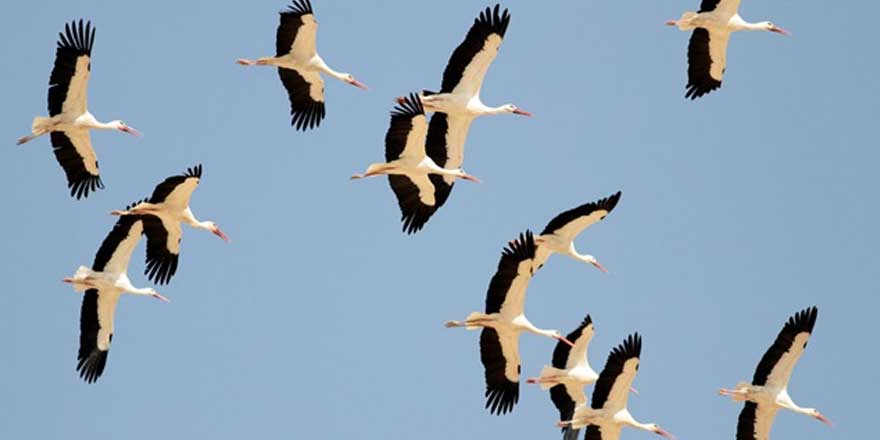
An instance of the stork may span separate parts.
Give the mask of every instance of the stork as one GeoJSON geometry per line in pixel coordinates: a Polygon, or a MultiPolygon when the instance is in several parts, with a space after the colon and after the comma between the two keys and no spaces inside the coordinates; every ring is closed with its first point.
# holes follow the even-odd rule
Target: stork
{"type": "Polygon", "coordinates": [[[300,130],[317,128],[325,116],[324,85],[321,73],[325,74],[366,91],[368,87],[354,78],[351,74],[338,72],[329,67],[316,51],[316,33],[319,25],[315,18],[310,0],[293,0],[287,10],[280,12],[280,22],[276,34],[276,57],[259,57],[256,61],[243,58],[236,60],[238,64],[246,66],[263,65],[276,66],[281,81],[289,96],[292,116],[291,125],[300,130]]]}
{"type": "Polygon", "coordinates": [[[114,330],[114,313],[121,294],[126,293],[151,296],[165,302],[169,300],[151,288],[135,288],[126,274],[131,255],[141,236],[143,229],[141,219],[136,216],[126,216],[120,218],[102,243],[96,255],[91,269],[81,266],[73,277],[65,278],[64,282],[71,283],[76,291],[85,291],[81,308],[80,329],[80,343],[77,368],[81,378],[92,384],[102,375],[106,365],[110,345],[114,330]]]}
{"type": "Polygon", "coordinates": [[[726,69],[726,54],[730,33],[740,31],[767,31],[789,36],[790,33],[769,21],[750,23],[741,18],[737,11],[741,0],[702,0],[700,10],[696,12],[689,11],[682,14],[680,20],[669,20],[664,24],[677,27],[682,31],[693,30],[688,47],[688,79],[686,97],[694,100],[721,87],[722,79],[726,69]]]}
{"type": "Polygon", "coordinates": [[[627,409],[628,394],[639,367],[642,338],[636,333],[629,336],[617,347],[612,350],[594,388],[591,405],[582,405],[577,407],[571,420],[559,422],[562,427],[569,426],[574,430],[586,427],[585,440],[618,440],[622,426],[629,426],[660,435],[670,440],[674,440],[673,436],[655,423],[642,423],[635,420],[627,409]]]}
{"type": "Polygon", "coordinates": [[[575,345],[556,330],[546,330],[535,327],[524,315],[524,304],[527,287],[537,267],[535,263],[535,253],[537,248],[532,231],[526,231],[504,249],[496,272],[490,282],[486,298],[485,313],[473,312],[463,321],[446,321],[446,327],[464,327],[470,330],[482,327],[480,338],[481,360],[485,370],[486,392],[486,408],[493,414],[501,415],[511,411],[518,401],[519,393],[520,358],[518,350],[519,334],[524,331],[555,339],[571,346],[575,345]]]}
{"type": "Polygon", "coordinates": [[[736,436],[737,440],[768,440],[771,427],[777,411],[781,408],[807,415],[831,426],[831,421],[814,408],[803,408],[794,403],[787,391],[788,383],[794,367],[806,347],[817,318],[818,310],[815,306],[803,310],[790,317],[771,346],[762,357],[756,369],[751,384],[743,382],[738,384],[736,389],[720,389],[719,394],[729,396],[735,401],[744,401],[745,405],[739,416],[736,436]]]}
{"type": "MultiPolygon", "coordinates": [[[[428,128],[426,150],[427,154],[438,166],[451,169],[460,168],[463,163],[463,152],[470,125],[476,117],[486,115],[513,114],[528,116],[532,115],[513,104],[507,104],[497,107],[489,107],[480,100],[480,92],[485,75],[496,56],[510,21],[508,10],[501,11],[499,4],[493,9],[487,7],[476,19],[463,41],[453,52],[444,71],[440,92],[423,91],[423,101],[427,110],[436,112],[432,115],[428,128]]],[[[451,176],[431,175],[430,179],[437,190],[437,207],[442,206],[451,192],[455,179],[451,176]]],[[[397,101],[402,102],[404,98],[400,97],[397,101]]]]}
{"type": "MultiPolygon", "coordinates": [[[[566,338],[574,343],[573,347],[560,341],[554,349],[551,366],[545,366],[538,378],[531,378],[526,381],[533,384],[540,384],[541,389],[550,389],[551,399],[560,414],[560,420],[571,420],[576,406],[585,404],[587,400],[584,391],[584,386],[595,383],[599,376],[589,364],[587,356],[589,345],[595,333],[593,322],[589,314],[578,327],[568,334],[566,338]]],[[[569,427],[564,427],[564,439],[576,440],[578,436],[579,430],[574,430],[569,427]]]]}
{"type": "Polygon", "coordinates": [[[193,214],[189,206],[189,202],[193,192],[199,184],[202,173],[202,165],[188,168],[184,174],[170,177],[156,186],[150,198],[140,202],[122,211],[112,211],[111,215],[136,215],[142,218],[144,226],[144,233],[147,237],[147,252],[145,275],[157,284],[167,284],[175,274],[178,266],[180,245],[182,234],[181,223],[185,223],[197,229],[207,230],[227,242],[230,240],[214,221],[200,221],[193,214]]]}
{"type": "Polygon", "coordinates": [[[95,37],[95,30],[88,21],[84,26],[82,19],[65,24],[65,33],[59,33],[55,63],[49,79],[48,106],[49,117],[36,117],[33,121],[30,135],[17,139],[17,145],[21,145],[49,132],[51,142],[56,159],[65,171],[71,196],[80,199],[88,196],[90,192],[105,188],[100,177],[96,155],[91,143],[89,129],[115,130],[137,136],[141,136],[139,132],[119,119],[104,123],[99,121],[87,110],[87,91],[91,65],[90,60],[95,37]]]}
{"type": "Polygon", "coordinates": [[[445,176],[479,182],[477,178],[468,174],[460,169],[449,170],[440,167],[425,154],[425,137],[427,125],[423,106],[418,95],[412,94],[392,111],[390,125],[385,138],[385,151],[386,163],[375,163],[370,165],[364,173],[351,175],[352,180],[384,174],[388,176],[390,185],[398,200],[404,232],[411,234],[420,230],[435,212],[439,208],[435,194],[436,189],[430,177],[434,175],[445,176]]]}
{"type": "Polygon", "coordinates": [[[622,193],[618,191],[610,196],[594,202],[587,203],[559,214],[550,221],[536,241],[539,245],[538,256],[539,268],[553,252],[566,255],[578,261],[589,263],[603,272],[608,271],[594,256],[581,254],[577,250],[574,245],[574,240],[582,231],[605,218],[616,206],[622,193]]]}

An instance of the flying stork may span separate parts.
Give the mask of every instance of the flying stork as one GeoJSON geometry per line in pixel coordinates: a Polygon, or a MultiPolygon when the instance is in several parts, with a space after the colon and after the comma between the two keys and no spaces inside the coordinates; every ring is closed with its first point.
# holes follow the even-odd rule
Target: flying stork
{"type": "Polygon", "coordinates": [[[609,354],[606,364],[595,385],[590,406],[582,405],[576,408],[572,419],[560,422],[561,426],[571,426],[574,430],[586,427],[585,440],[619,440],[621,428],[626,425],[660,435],[670,440],[674,440],[673,436],[655,423],[641,423],[635,420],[627,409],[628,395],[639,367],[642,338],[636,333],[629,336],[609,354]]]}
{"type": "Polygon", "coordinates": [[[144,233],[147,237],[146,264],[145,274],[152,281],[158,284],[167,284],[176,272],[178,266],[180,243],[182,236],[181,222],[195,228],[209,231],[229,243],[229,239],[214,221],[200,221],[193,214],[189,206],[189,202],[193,192],[199,184],[202,173],[202,165],[188,168],[184,174],[170,177],[156,186],[150,198],[140,202],[122,211],[112,211],[111,215],[135,215],[142,218],[144,233]]]}
{"type": "Polygon", "coordinates": [[[745,401],[745,405],[739,416],[736,435],[736,440],[768,440],[771,427],[777,411],[782,408],[810,416],[831,426],[831,422],[815,408],[802,408],[793,402],[787,391],[787,385],[794,367],[806,347],[817,318],[818,311],[815,306],[801,311],[790,317],[772,345],[763,356],[756,369],[751,383],[739,383],[734,390],[720,389],[718,394],[730,396],[735,401],[745,401]]]}
{"type": "Polygon", "coordinates": [[[276,66],[281,81],[289,95],[292,116],[291,125],[302,131],[318,127],[325,116],[324,85],[320,72],[367,91],[367,86],[355,79],[351,74],[338,72],[329,67],[316,51],[316,33],[319,25],[315,18],[310,0],[293,0],[287,11],[280,12],[280,22],[276,34],[276,57],[261,57],[255,61],[247,59],[238,59],[237,63],[245,66],[262,65],[276,66]]]}
{"type": "Polygon", "coordinates": [[[138,136],[140,133],[120,120],[114,120],[106,123],[98,121],[87,109],[87,90],[90,73],[90,60],[95,37],[95,30],[88,21],[84,25],[82,19],[65,24],[65,33],[59,33],[55,63],[49,79],[48,106],[49,117],[36,117],[33,121],[30,135],[17,139],[17,146],[48,133],[56,159],[65,171],[71,196],[80,199],[88,196],[91,191],[104,188],[99,173],[97,159],[90,140],[89,129],[116,130],[138,136]]]}
{"type": "Polygon", "coordinates": [[[726,52],[731,32],[744,31],[768,31],[784,35],[790,35],[787,31],[768,21],[753,23],[747,22],[738,15],[739,0],[702,0],[699,12],[684,12],[679,20],[669,20],[665,24],[669,26],[676,26],[683,31],[693,30],[688,47],[688,79],[686,97],[693,100],[721,87],[722,78],[726,68],[726,52]]]}
{"type": "Polygon", "coordinates": [[[605,218],[616,206],[622,193],[618,191],[610,196],[594,202],[587,203],[559,214],[549,222],[541,234],[535,241],[539,244],[538,255],[539,269],[552,253],[558,253],[566,255],[576,260],[590,264],[604,272],[608,271],[603,267],[594,256],[580,254],[575,247],[573,241],[582,231],[605,218]]]}
{"type": "Polygon", "coordinates": [[[537,248],[532,231],[526,231],[504,249],[496,272],[490,282],[486,298],[485,313],[473,312],[463,321],[446,321],[446,327],[464,327],[470,330],[483,327],[480,337],[481,360],[485,370],[486,392],[486,408],[493,414],[502,415],[512,410],[519,397],[520,357],[518,351],[519,334],[524,331],[559,340],[571,346],[575,345],[556,330],[546,330],[535,327],[524,315],[524,304],[527,287],[537,267],[535,263],[535,253],[537,248]]]}
{"type": "MultiPolygon", "coordinates": [[[[487,7],[476,19],[463,41],[453,52],[444,71],[440,92],[423,91],[423,101],[427,110],[436,112],[432,115],[428,128],[426,150],[428,155],[438,166],[452,169],[461,167],[463,163],[463,152],[470,125],[475,118],[484,115],[513,114],[528,116],[532,115],[512,104],[507,104],[497,107],[488,107],[480,99],[480,92],[485,75],[497,55],[510,21],[508,9],[500,10],[500,4],[493,8],[487,7]]],[[[431,175],[430,179],[437,189],[437,207],[443,206],[451,191],[455,179],[450,176],[431,175]]]]}
{"type": "MultiPolygon", "coordinates": [[[[552,365],[543,368],[539,377],[527,379],[527,383],[540,384],[541,389],[550,389],[551,399],[560,414],[560,420],[572,420],[576,406],[585,404],[587,400],[583,388],[587,385],[595,383],[599,376],[589,364],[587,357],[589,345],[595,333],[593,322],[589,314],[566,338],[574,343],[573,347],[558,341],[553,353],[552,365]]],[[[579,431],[566,427],[563,428],[565,440],[573,440],[577,439],[579,431]]]]}
{"type": "Polygon", "coordinates": [[[477,178],[466,173],[460,169],[449,170],[440,167],[425,154],[425,137],[427,125],[423,106],[418,95],[412,94],[392,111],[390,125],[385,138],[385,151],[386,163],[375,163],[370,165],[364,173],[351,175],[352,180],[384,174],[388,175],[390,185],[398,200],[404,232],[411,234],[420,230],[439,207],[436,198],[436,189],[429,177],[433,175],[446,176],[479,182],[477,178]]]}
{"type": "Polygon", "coordinates": [[[65,278],[64,282],[71,283],[76,291],[85,292],[81,308],[80,329],[80,343],[77,368],[81,378],[90,383],[95,382],[102,374],[106,365],[109,348],[113,337],[114,315],[119,297],[124,293],[139,295],[146,295],[168,302],[166,298],[151,288],[137,288],[132,285],[127,275],[127,269],[131,255],[141,236],[143,229],[142,220],[136,216],[126,216],[120,218],[102,243],[96,255],[91,269],[81,266],[73,277],[65,278]]]}

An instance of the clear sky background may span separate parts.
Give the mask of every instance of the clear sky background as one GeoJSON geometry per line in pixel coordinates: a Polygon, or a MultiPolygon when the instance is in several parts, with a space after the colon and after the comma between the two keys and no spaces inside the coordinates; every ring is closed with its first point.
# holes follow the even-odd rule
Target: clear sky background
{"type": "MultiPolygon", "coordinates": [[[[442,322],[482,309],[485,292],[505,243],[527,228],[538,231],[558,212],[623,190],[621,202],[608,219],[580,236],[579,249],[596,255],[612,272],[608,274],[555,255],[531,283],[526,308],[534,324],[567,332],[590,312],[598,330],[588,357],[601,370],[609,350],[633,330],[644,334],[642,365],[629,406],[636,419],[659,423],[683,440],[733,438],[740,406],[716,395],[716,389],[751,378],[755,365],[789,316],[811,304],[821,310],[813,337],[790,382],[791,395],[802,406],[817,407],[837,423],[833,430],[807,417],[781,411],[772,430],[774,439],[866,438],[873,432],[879,377],[874,325],[878,304],[878,96],[875,17],[880,5],[861,1],[857,8],[791,0],[742,2],[745,19],[771,19],[795,35],[737,34],[730,43],[724,88],[696,102],[685,101],[687,34],[661,25],[700,2],[563,2],[507,1],[512,17],[507,37],[484,85],[483,100],[492,105],[512,102],[536,115],[485,117],[475,122],[467,143],[465,169],[485,180],[482,185],[460,182],[446,206],[415,237],[401,234],[397,202],[384,179],[349,182],[349,175],[380,159],[393,96],[439,86],[444,65],[485,3],[469,1],[313,1],[319,23],[318,50],[329,64],[368,83],[369,93],[329,79],[326,86],[327,117],[319,130],[300,134],[289,127],[288,99],[273,69],[237,67],[235,58],[272,55],[281,0],[240,2],[75,0],[5,4],[0,71],[3,196],[0,315],[0,439],[65,439],[420,438],[425,439],[558,438],[557,415],[547,393],[523,383],[520,402],[510,416],[490,416],[485,409],[477,332],[443,329],[442,322]],[[233,240],[229,245],[202,231],[185,229],[179,273],[162,291],[173,303],[126,295],[117,308],[115,338],[104,377],[90,386],[75,374],[81,296],[60,281],[91,259],[116,219],[106,214],[150,193],[157,182],[201,162],[206,170],[191,205],[198,217],[217,221],[233,240]],[[44,114],[57,32],[80,16],[97,25],[89,108],[101,120],[122,119],[146,134],[139,140],[117,132],[92,134],[106,188],[79,202],[70,197],[46,136],[20,148],[13,141],[28,132],[33,116],[44,114]]],[[[550,359],[555,341],[524,335],[520,341],[524,376],[535,376],[550,359]]],[[[129,268],[133,283],[144,287],[142,243],[129,268]]],[[[625,431],[624,438],[650,438],[648,433],[625,431]]]]}

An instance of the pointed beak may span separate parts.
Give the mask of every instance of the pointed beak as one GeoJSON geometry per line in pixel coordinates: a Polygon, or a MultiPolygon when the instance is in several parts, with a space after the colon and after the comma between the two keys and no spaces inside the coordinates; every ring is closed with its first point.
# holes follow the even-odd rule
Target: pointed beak
{"type": "Polygon", "coordinates": [[[350,84],[354,86],[363,90],[369,90],[368,86],[355,79],[350,80],[350,84]]]}
{"type": "Polygon", "coordinates": [[[132,135],[136,137],[141,137],[142,133],[135,129],[129,126],[128,126],[121,128],[121,132],[122,131],[132,135]]]}
{"type": "Polygon", "coordinates": [[[639,394],[638,390],[634,387],[631,386],[629,390],[632,393],[636,395],[640,395],[639,394]]]}
{"type": "Polygon", "coordinates": [[[572,347],[574,347],[574,344],[566,338],[564,337],[559,337],[558,340],[563,342],[572,347]]]}
{"type": "Polygon", "coordinates": [[[219,237],[228,243],[231,242],[231,241],[228,236],[219,229],[220,228],[216,228],[211,232],[215,235],[219,237]]]}
{"type": "Polygon", "coordinates": [[[668,439],[669,440],[676,440],[675,436],[661,428],[658,428],[657,432],[656,433],[668,439]]]}
{"type": "Polygon", "coordinates": [[[461,176],[462,179],[476,183],[482,183],[480,179],[475,176],[465,173],[461,176]]]}
{"type": "Polygon", "coordinates": [[[664,23],[664,24],[668,26],[675,26],[677,25],[677,21],[675,20],[669,20],[664,23]]]}
{"type": "Polygon", "coordinates": [[[533,115],[529,112],[519,109],[517,109],[512,112],[515,114],[528,117],[533,117],[533,115]]]}
{"type": "Polygon", "coordinates": [[[787,36],[791,36],[791,33],[787,31],[784,29],[777,27],[775,27],[769,30],[772,32],[781,34],[787,36]]]}
{"type": "Polygon", "coordinates": [[[151,296],[161,301],[166,303],[170,303],[170,300],[164,296],[158,293],[155,293],[151,295],[151,296]]]}
{"type": "Polygon", "coordinates": [[[818,420],[824,423],[830,427],[833,427],[833,423],[827,418],[823,415],[822,414],[818,414],[814,417],[818,420]]]}
{"type": "Polygon", "coordinates": [[[592,265],[604,273],[608,273],[608,271],[602,264],[597,261],[595,261],[591,263],[592,265]]]}

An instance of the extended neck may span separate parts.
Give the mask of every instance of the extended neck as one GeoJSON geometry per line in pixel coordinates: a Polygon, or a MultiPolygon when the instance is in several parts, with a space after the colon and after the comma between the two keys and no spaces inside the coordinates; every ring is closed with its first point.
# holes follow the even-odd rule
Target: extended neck
{"type": "Polygon", "coordinates": [[[556,332],[552,330],[547,330],[538,328],[535,326],[523,316],[521,321],[519,325],[521,329],[537,335],[555,339],[557,338],[556,332]]]}
{"type": "Polygon", "coordinates": [[[341,81],[348,82],[349,74],[338,72],[328,66],[319,55],[316,54],[313,63],[316,68],[330,76],[335,78],[341,81]]]}

